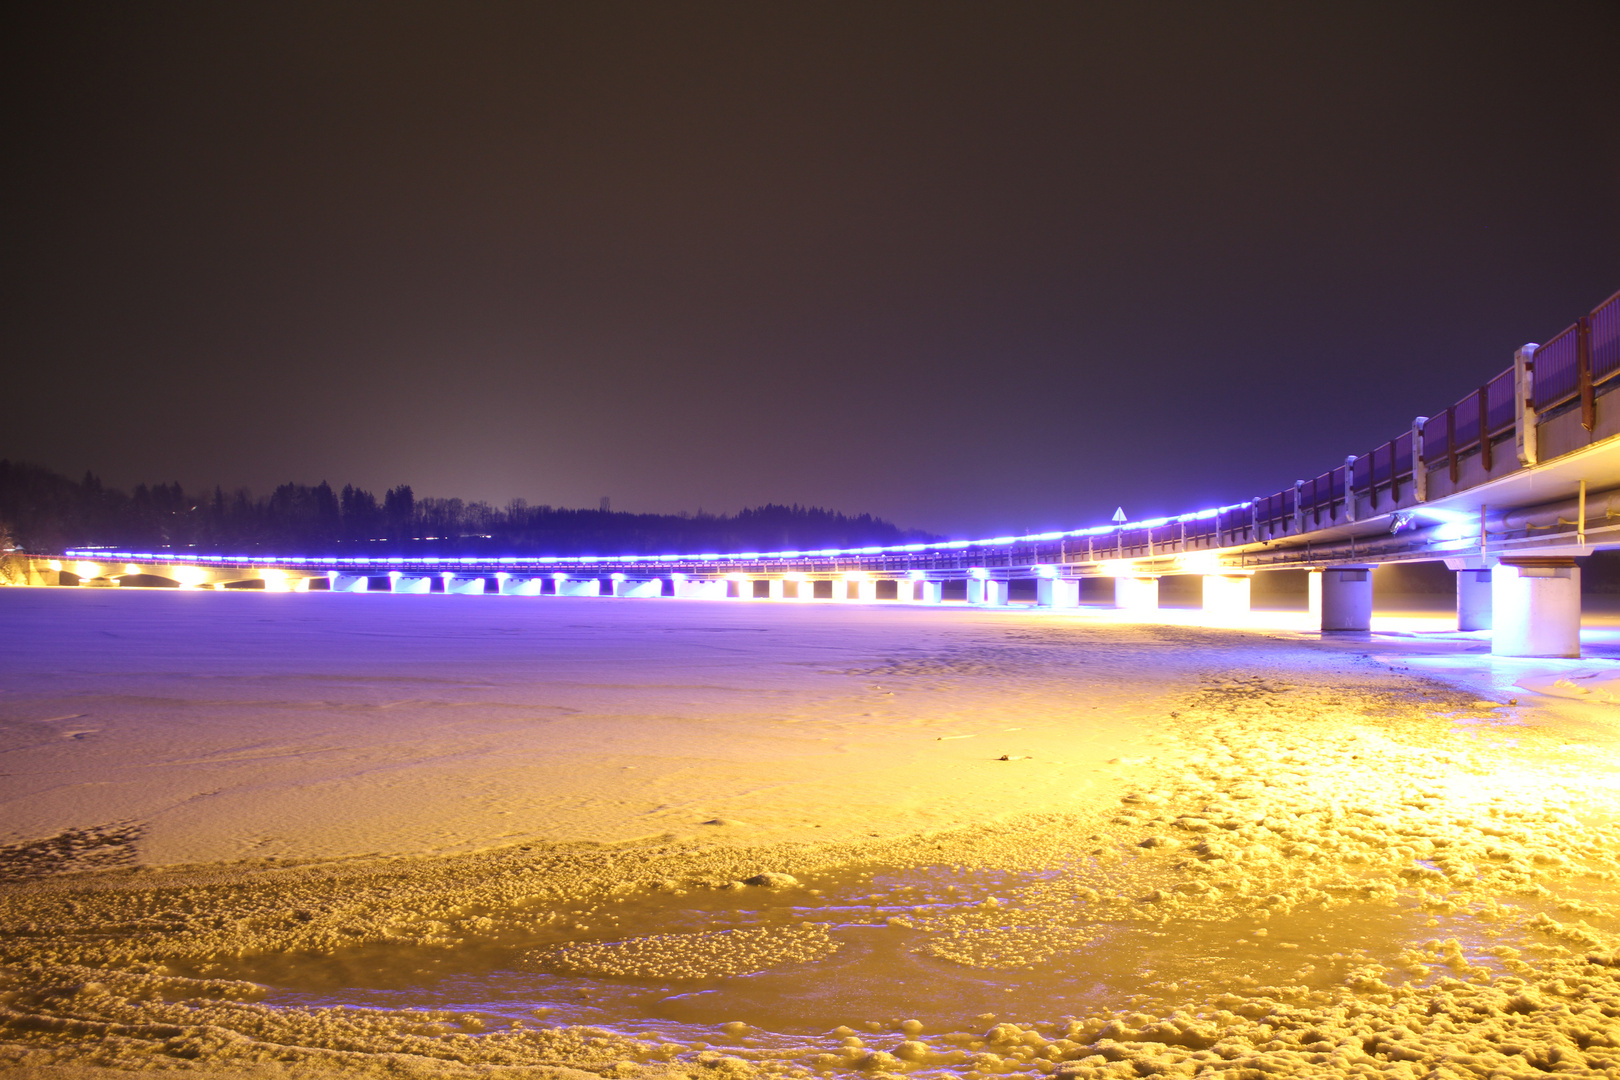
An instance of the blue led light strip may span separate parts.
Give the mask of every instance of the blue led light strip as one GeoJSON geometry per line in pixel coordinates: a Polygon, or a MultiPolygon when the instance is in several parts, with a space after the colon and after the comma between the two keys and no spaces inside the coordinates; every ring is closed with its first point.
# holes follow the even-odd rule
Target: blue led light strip
{"type": "Polygon", "coordinates": [[[210,563],[250,563],[306,565],[313,567],[385,567],[402,562],[440,566],[587,565],[602,563],[758,562],[768,560],[795,560],[893,554],[913,554],[1053,541],[1076,537],[1107,535],[1128,530],[1158,528],[1169,524],[1201,520],[1254,505],[1251,500],[1236,504],[1170,517],[1066,531],[925,544],[797,551],[660,555],[630,554],[615,556],[455,557],[426,556],[372,557],[305,557],[200,555],[180,552],[148,553],[117,552],[100,549],[69,549],[64,553],[69,557],[210,563]]]}

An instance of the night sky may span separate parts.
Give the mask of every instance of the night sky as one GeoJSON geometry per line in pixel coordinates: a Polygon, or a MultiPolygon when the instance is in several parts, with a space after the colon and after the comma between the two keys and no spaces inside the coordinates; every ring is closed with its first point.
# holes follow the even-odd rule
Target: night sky
{"type": "Polygon", "coordinates": [[[416,494],[651,511],[726,511],[770,501],[817,504],[959,536],[1099,524],[1121,503],[1136,518],[1237,501],[1328,469],[1461,396],[1620,287],[1620,3],[1544,4],[401,4],[9,4],[0,23],[5,165],[0,213],[0,455],[128,486],[140,480],[267,489],[284,481],[414,485],[416,494]]]}

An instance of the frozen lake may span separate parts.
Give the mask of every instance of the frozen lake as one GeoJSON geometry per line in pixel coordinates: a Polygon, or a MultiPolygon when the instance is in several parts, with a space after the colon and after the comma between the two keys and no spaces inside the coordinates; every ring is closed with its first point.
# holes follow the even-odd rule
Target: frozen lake
{"type": "Polygon", "coordinates": [[[1,912],[12,1035],[0,1062],[129,1066],[184,1057],[369,1071],[567,1065],[612,1075],[830,1071],[1104,1075],[1240,1067],[1325,1076],[1441,1059],[1466,1043],[1480,1069],[1619,1068],[1614,955],[1619,851],[1613,646],[1599,629],[1588,662],[1491,661],[1481,640],[1422,615],[1383,619],[1374,635],[1323,642],[1285,613],[1209,628],[1189,611],[1133,622],[1105,612],[592,599],[0,589],[1,912]]]}

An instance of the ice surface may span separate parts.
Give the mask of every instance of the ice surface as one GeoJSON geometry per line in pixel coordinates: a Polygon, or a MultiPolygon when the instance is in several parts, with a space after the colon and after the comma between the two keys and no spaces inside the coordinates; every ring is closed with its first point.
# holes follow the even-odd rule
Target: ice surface
{"type": "Polygon", "coordinates": [[[615,1077],[926,1073],[967,1076],[1609,1076],[1620,1072],[1620,828],[1616,709],[1596,692],[1557,697],[1559,681],[1601,688],[1613,665],[1495,662],[1468,637],[1409,626],[1327,644],[1276,625],[1248,631],[1064,613],[481,597],[350,597],[1,590],[4,824],[16,842],[0,854],[0,1062],[52,1067],[184,1065],[433,1076],[569,1068],[615,1077]]]}
{"type": "Polygon", "coordinates": [[[1075,800],[1115,771],[1106,758],[1151,755],[1143,720],[1176,682],[1194,679],[1199,666],[1185,651],[1201,632],[1147,627],[1076,653],[1041,620],[966,611],[564,598],[9,590],[0,591],[0,623],[8,633],[0,813],[5,838],[23,840],[121,821],[141,822],[140,858],[149,864],[457,851],[522,840],[559,842],[695,835],[752,843],[933,829],[1075,800]],[[1144,653],[1164,660],[1157,685],[1132,677],[1144,653]],[[1011,777],[1000,755],[1020,756],[1011,777]]]}

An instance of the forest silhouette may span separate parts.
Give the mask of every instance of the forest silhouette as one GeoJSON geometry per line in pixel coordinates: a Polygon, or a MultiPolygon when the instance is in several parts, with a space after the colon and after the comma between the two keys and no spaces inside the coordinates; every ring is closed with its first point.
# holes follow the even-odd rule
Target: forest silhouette
{"type": "Polygon", "coordinates": [[[79,482],[34,464],[0,460],[0,529],[10,546],[35,553],[56,553],[72,548],[104,547],[145,552],[169,550],[217,554],[336,555],[604,555],[806,550],[904,544],[940,539],[867,514],[851,515],[815,507],[769,504],[730,514],[645,514],[534,505],[515,498],[504,507],[452,498],[417,498],[408,484],[388,489],[381,498],[354,486],[283,484],[264,497],[244,489],[187,492],[177,483],[141,484],[128,493],[107,485],[90,472],[79,482]]]}

